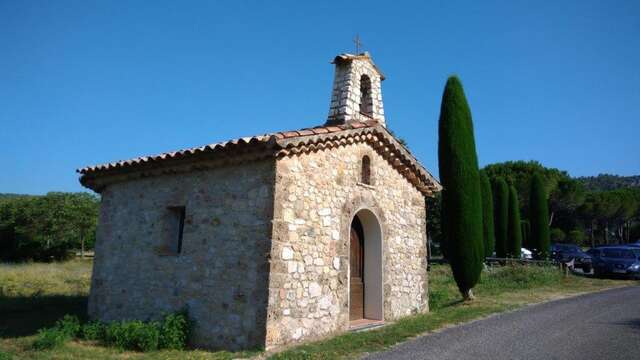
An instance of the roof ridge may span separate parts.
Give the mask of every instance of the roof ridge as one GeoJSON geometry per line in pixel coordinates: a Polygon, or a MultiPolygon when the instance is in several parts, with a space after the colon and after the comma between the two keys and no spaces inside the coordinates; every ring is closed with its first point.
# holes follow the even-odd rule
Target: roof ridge
{"type": "Polygon", "coordinates": [[[317,135],[350,129],[354,129],[374,126],[378,124],[376,120],[370,120],[360,123],[353,123],[341,125],[331,125],[329,126],[321,125],[286,131],[280,131],[258,135],[235,138],[219,142],[206,144],[199,146],[164,152],[153,155],[146,155],[122,160],[118,160],[86,167],[76,169],[76,173],[85,174],[89,172],[102,170],[140,163],[145,163],[151,161],[163,160],[167,158],[174,158],[186,155],[191,155],[209,150],[214,150],[217,148],[224,148],[230,145],[249,144],[253,142],[267,143],[272,138],[281,139],[317,135]]]}

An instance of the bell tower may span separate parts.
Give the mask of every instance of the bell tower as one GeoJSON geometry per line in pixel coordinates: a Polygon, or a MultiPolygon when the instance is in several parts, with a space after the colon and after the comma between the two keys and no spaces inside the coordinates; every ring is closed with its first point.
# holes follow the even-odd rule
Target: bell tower
{"type": "Polygon", "coordinates": [[[332,62],[335,66],[335,71],[330,108],[326,125],[337,125],[357,121],[375,120],[386,127],[385,121],[381,90],[381,82],[385,77],[373,62],[368,52],[357,55],[343,54],[336,56],[332,62]]]}

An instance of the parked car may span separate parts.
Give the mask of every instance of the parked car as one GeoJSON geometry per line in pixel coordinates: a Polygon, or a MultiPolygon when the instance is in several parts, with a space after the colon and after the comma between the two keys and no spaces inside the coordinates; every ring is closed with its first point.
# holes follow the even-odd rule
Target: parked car
{"type": "Polygon", "coordinates": [[[592,269],[592,260],[591,256],[583,251],[579,246],[571,244],[552,244],[551,249],[551,257],[556,261],[564,263],[568,263],[574,260],[574,267],[582,269],[582,271],[586,273],[590,273],[592,269]]]}
{"type": "Polygon", "coordinates": [[[594,274],[597,276],[618,275],[625,276],[637,279],[640,279],[640,248],[624,246],[610,246],[606,247],[599,247],[591,249],[587,252],[592,256],[593,262],[594,274]]]}
{"type": "Polygon", "coordinates": [[[533,252],[525,248],[521,248],[521,258],[524,259],[529,259],[527,260],[533,259],[532,253],[533,252]]]}

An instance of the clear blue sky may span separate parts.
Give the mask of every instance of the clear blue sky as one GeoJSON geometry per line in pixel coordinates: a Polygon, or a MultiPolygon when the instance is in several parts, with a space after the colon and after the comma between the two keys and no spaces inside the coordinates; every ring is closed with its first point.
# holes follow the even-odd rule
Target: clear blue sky
{"type": "Polygon", "coordinates": [[[236,137],[323,124],[327,115],[333,71],[329,62],[337,53],[353,51],[352,37],[359,32],[365,47],[388,78],[382,87],[388,126],[407,141],[413,151],[428,169],[437,174],[437,123],[442,90],[448,75],[455,73],[461,77],[473,112],[480,165],[508,160],[534,159],[577,176],[606,172],[624,175],[640,174],[640,1],[534,1],[468,1],[396,2],[348,1],[254,1],[0,1],[0,192],[29,193],[82,190],[74,170],[78,167],[207,144],[236,137]]]}

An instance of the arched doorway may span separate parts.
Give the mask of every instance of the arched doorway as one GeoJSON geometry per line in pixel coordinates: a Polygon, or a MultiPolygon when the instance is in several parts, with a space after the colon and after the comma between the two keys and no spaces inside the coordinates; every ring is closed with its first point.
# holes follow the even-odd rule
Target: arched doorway
{"type": "Polygon", "coordinates": [[[365,209],[358,211],[352,220],[350,228],[350,254],[349,317],[351,322],[363,319],[376,320],[383,320],[383,297],[382,274],[382,233],[379,221],[372,211],[365,209]]]}

